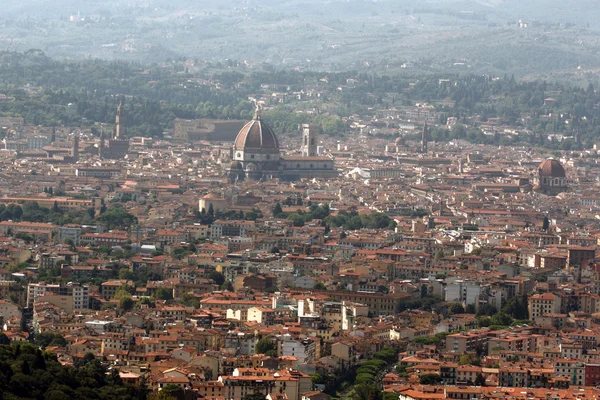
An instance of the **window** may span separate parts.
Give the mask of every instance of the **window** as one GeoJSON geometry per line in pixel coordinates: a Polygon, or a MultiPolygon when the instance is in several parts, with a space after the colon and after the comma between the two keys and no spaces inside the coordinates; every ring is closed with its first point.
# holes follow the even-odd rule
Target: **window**
{"type": "Polygon", "coordinates": [[[267,160],[270,159],[270,155],[266,155],[266,158],[267,160]]]}
{"type": "Polygon", "coordinates": [[[237,154],[237,157],[241,157],[241,153],[239,151],[237,154]]]}
{"type": "Polygon", "coordinates": [[[313,164],[311,162],[310,167],[311,168],[313,168],[313,164]]]}
{"type": "Polygon", "coordinates": [[[255,157],[255,155],[251,155],[251,159],[254,159],[255,157]]]}

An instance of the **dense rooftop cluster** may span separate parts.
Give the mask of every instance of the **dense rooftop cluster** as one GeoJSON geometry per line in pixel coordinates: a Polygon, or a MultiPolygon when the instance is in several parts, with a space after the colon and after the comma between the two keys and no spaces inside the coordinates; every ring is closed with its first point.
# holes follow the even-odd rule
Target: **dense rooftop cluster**
{"type": "MultiPolygon", "coordinates": [[[[66,366],[110,369],[111,383],[137,386],[141,398],[147,391],[176,398],[302,400],[336,397],[402,399],[550,399],[596,398],[600,396],[600,303],[596,249],[600,240],[597,151],[561,152],[554,157],[533,148],[475,145],[459,140],[434,143],[429,129],[436,121],[426,107],[406,108],[406,129],[423,129],[421,135],[376,136],[358,133],[343,139],[317,134],[318,127],[305,125],[299,133],[278,136],[257,117],[249,124],[214,120],[176,120],[170,139],[123,138],[123,131],[104,148],[104,137],[91,128],[70,129],[26,125],[21,118],[0,118],[7,136],[0,160],[0,315],[6,340],[34,342],[56,355],[56,361],[66,366]]],[[[116,131],[126,115],[120,110],[116,131]]]]}

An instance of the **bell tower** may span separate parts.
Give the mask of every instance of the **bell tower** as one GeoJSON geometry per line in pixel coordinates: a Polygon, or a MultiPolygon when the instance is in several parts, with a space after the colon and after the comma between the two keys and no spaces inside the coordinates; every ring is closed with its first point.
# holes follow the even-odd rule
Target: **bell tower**
{"type": "Polygon", "coordinates": [[[427,153],[428,151],[428,126],[426,122],[425,124],[422,133],[421,153],[427,153]]]}
{"type": "Polygon", "coordinates": [[[124,128],[125,120],[125,116],[124,107],[122,101],[118,104],[115,122],[115,139],[125,139],[125,126],[124,128]]]}
{"type": "Polygon", "coordinates": [[[104,129],[101,130],[100,138],[100,142],[98,152],[99,158],[102,159],[104,158],[105,137],[104,130],[104,129]]]}
{"type": "Polygon", "coordinates": [[[312,157],[317,156],[317,145],[318,127],[314,124],[302,124],[302,157],[312,157]]]}

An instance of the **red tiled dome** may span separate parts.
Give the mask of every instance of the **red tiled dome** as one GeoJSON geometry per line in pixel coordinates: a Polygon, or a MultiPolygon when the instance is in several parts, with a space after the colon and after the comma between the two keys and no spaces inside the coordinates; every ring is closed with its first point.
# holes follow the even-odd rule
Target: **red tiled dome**
{"type": "Polygon", "coordinates": [[[276,136],[271,128],[259,118],[256,118],[244,125],[236,137],[234,144],[235,149],[244,149],[248,148],[259,149],[274,149],[279,150],[279,144],[276,136]]]}
{"type": "Polygon", "coordinates": [[[540,173],[540,176],[545,177],[562,178],[566,177],[565,171],[562,165],[558,161],[551,159],[549,159],[544,161],[540,164],[538,168],[540,173]]]}

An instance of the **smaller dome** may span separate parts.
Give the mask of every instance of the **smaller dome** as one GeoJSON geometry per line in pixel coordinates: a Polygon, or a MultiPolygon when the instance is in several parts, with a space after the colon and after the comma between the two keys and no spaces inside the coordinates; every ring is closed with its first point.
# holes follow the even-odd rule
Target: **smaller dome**
{"type": "Polygon", "coordinates": [[[535,185],[532,190],[535,192],[540,193],[541,193],[545,190],[544,189],[541,185],[535,185]]]}
{"type": "Polygon", "coordinates": [[[203,199],[206,200],[223,200],[219,196],[213,193],[210,193],[201,198],[203,199]]]}
{"type": "Polygon", "coordinates": [[[564,169],[562,165],[556,160],[552,159],[549,159],[544,161],[540,164],[538,168],[540,175],[544,177],[561,178],[565,178],[566,174],[564,169]]]}

